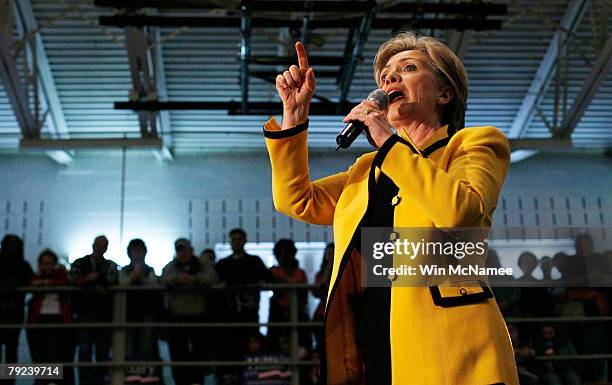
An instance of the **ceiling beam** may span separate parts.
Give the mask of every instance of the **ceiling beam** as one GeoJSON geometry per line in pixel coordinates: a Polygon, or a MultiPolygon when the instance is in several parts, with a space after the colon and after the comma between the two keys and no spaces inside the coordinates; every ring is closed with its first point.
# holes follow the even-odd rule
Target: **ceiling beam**
{"type": "MultiPolygon", "coordinates": [[[[167,100],[167,89],[161,37],[159,28],[156,28],[153,32],[154,48],[152,49],[154,61],[154,69],[156,87],[158,98],[162,100],[167,100]]],[[[159,161],[164,162],[172,161],[174,158],[171,148],[173,139],[171,130],[172,130],[170,115],[167,110],[162,110],[157,113],[159,124],[159,130],[164,143],[160,151],[154,151],[154,155],[159,161]]]]}
{"type": "MultiPolygon", "coordinates": [[[[455,53],[460,59],[464,58],[469,46],[471,39],[472,32],[468,30],[459,31],[455,30],[447,30],[448,45],[455,53]]],[[[451,1],[452,4],[455,1],[451,1]]]]}
{"type": "Polygon", "coordinates": [[[251,55],[251,26],[250,1],[242,1],[240,9],[241,16],[240,29],[240,33],[241,37],[240,42],[240,74],[239,74],[241,93],[241,100],[242,110],[248,111],[249,87],[249,59],[251,55]]]}
{"type": "Polygon", "coordinates": [[[572,0],[567,7],[563,17],[549,44],[545,54],[540,64],[510,128],[507,136],[511,139],[521,138],[526,132],[533,116],[540,103],[543,98],[548,85],[555,71],[560,44],[564,42],[568,34],[575,31],[581,19],[587,4],[587,0],[572,0]]]}
{"type": "MultiPolygon", "coordinates": [[[[49,62],[47,57],[41,34],[39,31],[33,38],[35,39],[34,46],[36,50],[35,56],[37,60],[36,64],[38,73],[38,77],[40,84],[40,89],[44,96],[44,100],[48,114],[47,122],[51,132],[54,132],[56,137],[65,139],[70,137],[69,132],[49,62]]],[[[17,20],[25,34],[31,31],[36,31],[38,26],[30,0],[15,1],[16,10],[18,14],[17,20]]],[[[69,154],[63,151],[50,151],[46,154],[56,162],[60,164],[65,165],[73,161],[73,157],[69,154]]]]}
{"type": "Polygon", "coordinates": [[[460,59],[463,59],[468,49],[470,43],[471,35],[471,31],[467,30],[459,31],[458,30],[447,31],[449,36],[448,41],[448,45],[455,53],[460,59]]]}
{"type": "Polygon", "coordinates": [[[364,15],[361,21],[357,36],[356,41],[352,46],[352,51],[349,60],[344,69],[340,78],[340,102],[347,102],[349,90],[352,83],[357,64],[363,60],[362,53],[369,34],[374,14],[374,9],[372,8],[364,15]]]}
{"type": "MultiPolygon", "coordinates": [[[[151,101],[142,101],[114,102],[114,109],[139,111],[142,110],[148,111],[171,110],[216,110],[227,111],[229,115],[270,115],[282,113],[282,106],[280,102],[249,102],[249,109],[246,114],[241,107],[241,102],[233,101],[200,102],[196,101],[175,101],[171,102],[151,101]]],[[[321,102],[311,103],[309,110],[311,115],[345,115],[350,111],[353,106],[349,103],[321,102]]]]}
{"type": "Polygon", "coordinates": [[[514,152],[518,150],[567,150],[572,149],[572,144],[571,140],[567,139],[555,138],[524,138],[522,139],[509,139],[510,149],[514,152]]]}
{"type": "Polygon", "coordinates": [[[39,137],[39,129],[36,124],[35,119],[29,108],[29,103],[27,95],[21,84],[17,64],[11,48],[12,40],[10,36],[6,36],[4,33],[0,33],[0,75],[3,81],[5,90],[22,133],[23,137],[39,137]]]}
{"type": "MultiPolygon", "coordinates": [[[[137,101],[147,99],[151,92],[152,88],[152,75],[150,59],[147,52],[148,44],[147,37],[142,28],[133,27],[129,27],[125,29],[125,43],[130,71],[132,88],[129,94],[130,100],[137,101]]],[[[156,125],[150,126],[150,112],[138,111],[138,117],[141,135],[142,137],[155,135],[156,125]]]]}
{"type": "Polygon", "coordinates": [[[610,73],[612,66],[612,36],[609,36],[592,69],[588,77],[584,82],[565,119],[562,123],[560,131],[557,135],[563,138],[569,138],[591,102],[593,98],[597,93],[602,83],[610,73]]]}
{"type": "Polygon", "coordinates": [[[32,139],[26,138],[20,139],[20,149],[31,150],[47,150],[54,149],[58,150],[67,149],[104,149],[108,148],[112,149],[121,148],[162,148],[162,140],[159,138],[83,138],[61,139],[40,139],[36,138],[32,139]]]}
{"type": "MultiPolygon", "coordinates": [[[[231,16],[158,16],[136,15],[99,16],[99,24],[103,26],[110,26],[125,27],[129,26],[142,27],[146,26],[206,28],[219,27],[240,27],[241,17],[231,16]]],[[[380,16],[372,20],[371,29],[398,29],[402,28],[423,29],[429,28],[442,29],[471,30],[499,30],[502,26],[502,20],[480,19],[474,19],[474,17],[446,18],[433,19],[420,17],[414,18],[410,16],[398,17],[384,17],[380,16]]],[[[288,27],[296,29],[301,28],[303,21],[299,19],[292,20],[258,17],[251,17],[251,27],[266,27],[270,28],[277,27],[288,27]]],[[[325,28],[349,28],[360,23],[361,17],[350,18],[310,20],[309,25],[310,29],[325,28]]]]}
{"type": "MultiPolygon", "coordinates": [[[[416,12],[429,13],[464,14],[474,14],[482,16],[493,15],[505,15],[508,7],[504,4],[497,4],[486,2],[467,1],[451,3],[402,2],[389,6],[379,7],[376,1],[367,0],[365,1],[352,1],[347,11],[347,1],[254,1],[251,6],[253,11],[302,12],[345,13],[348,11],[353,12],[366,12],[377,7],[379,11],[398,13],[412,13],[416,12]]],[[[219,2],[203,0],[95,0],[94,5],[102,7],[129,8],[154,8],[177,9],[198,9],[202,10],[221,9],[237,9],[230,6],[223,7],[219,6],[219,2]]]]}
{"type": "MultiPolygon", "coordinates": [[[[143,100],[159,100],[159,83],[162,83],[162,92],[166,97],[166,88],[160,37],[158,29],[150,35],[144,28],[128,27],[125,31],[125,41],[132,82],[132,89],[130,93],[130,99],[135,102],[143,100]]],[[[158,124],[163,132],[170,133],[169,117],[166,110],[163,117],[157,111],[147,110],[137,111],[141,134],[142,138],[159,138],[158,124]]],[[[173,159],[172,151],[165,145],[154,151],[154,156],[161,161],[169,161],[173,159]]]]}

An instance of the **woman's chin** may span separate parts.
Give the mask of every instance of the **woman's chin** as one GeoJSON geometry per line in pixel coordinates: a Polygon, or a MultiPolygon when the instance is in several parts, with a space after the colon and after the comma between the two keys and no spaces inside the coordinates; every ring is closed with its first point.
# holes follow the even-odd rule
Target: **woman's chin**
{"type": "Polygon", "coordinates": [[[409,105],[399,105],[397,106],[391,106],[387,114],[387,119],[391,126],[397,128],[397,124],[404,122],[409,119],[411,115],[410,112],[411,109],[409,105]]]}

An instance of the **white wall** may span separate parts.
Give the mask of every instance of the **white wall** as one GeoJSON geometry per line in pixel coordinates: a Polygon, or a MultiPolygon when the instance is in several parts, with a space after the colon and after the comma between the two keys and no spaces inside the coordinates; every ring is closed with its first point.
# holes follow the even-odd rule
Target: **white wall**
{"type": "MultiPolygon", "coordinates": [[[[51,247],[63,256],[72,253],[77,257],[88,252],[93,236],[106,233],[110,240],[110,255],[121,262],[125,261],[124,245],[133,237],[142,237],[149,246],[149,257],[164,262],[173,256],[172,240],[181,236],[191,237],[197,250],[225,241],[225,235],[229,229],[240,225],[247,230],[251,241],[270,242],[282,237],[290,237],[298,241],[328,242],[332,239],[331,228],[308,226],[275,213],[272,206],[269,162],[266,153],[209,154],[202,156],[179,156],[172,163],[160,164],[149,152],[127,152],[123,236],[120,240],[121,154],[115,151],[79,153],[70,167],[61,167],[42,155],[0,155],[0,234],[12,232],[25,236],[27,259],[34,261],[38,252],[45,247],[51,247]]],[[[541,154],[522,162],[511,165],[495,220],[497,225],[522,226],[552,224],[552,212],[558,226],[610,225],[612,210],[611,184],[612,179],[611,160],[595,155],[558,154],[541,154]]],[[[355,154],[337,153],[311,154],[311,176],[315,178],[346,169],[355,159],[355,154]]]]}

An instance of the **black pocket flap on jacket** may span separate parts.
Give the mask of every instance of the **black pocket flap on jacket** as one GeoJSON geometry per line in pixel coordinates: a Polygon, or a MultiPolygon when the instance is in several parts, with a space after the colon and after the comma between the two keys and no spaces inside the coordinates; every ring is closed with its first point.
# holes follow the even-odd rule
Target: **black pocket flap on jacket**
{"type": "Polygon", "coordinates": [[[466,305],[477,303],[493,298],[493,294],[490,288],[481,282],[472,281],[461,286],[445,286],[441,287],[437,286],[431,286],[430,289],[434,304],[443,307],[450,307],[466,305]]]}

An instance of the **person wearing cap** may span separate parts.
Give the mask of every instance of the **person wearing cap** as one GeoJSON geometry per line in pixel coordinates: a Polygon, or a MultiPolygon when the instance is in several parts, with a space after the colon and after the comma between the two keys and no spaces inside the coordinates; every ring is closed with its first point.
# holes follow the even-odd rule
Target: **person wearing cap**
{"type": "MultiPolygon", "coordinates": [[[[374,59],[374,81],[388,95],[389,103],[385,107],[372,100],[363,100],[345,116],[344,123],[359,121],[366,127],[364,131],[375,150],[361,155],[347,170],[311,182],[308,161],[309,108],[315,91],[315,76],[303,45],[296,42],[298,62],[276,77],[276,87],[283,105],[282,124],[272,118],[263,127],[272,170],[272,190],[275,208],[282,213],[311,224],[333,225],[335,248],[331,281],[324,318],[325,346],[321,363],[321,374],[328,385],[487,385],[494,384],[519,385],[511,343],[505,323],[488,285],[407,286],[390,276],[386,287],[368,287],[361,282],[362,263],[373,263],[361,254],[359,236],[364,228],[420,228],[425,236],[434,236],[434,229],[475,228],[482,232],[490,227],[510,161],[509,143],[501,131],[491,126],[464,128],[468,89],[467,74],[461,60],[445,45],[437,39],[408,32],[400,34],[381,45],[374,59]]],[[[395,262],[396,254],[389,257],[395,262]]]]}
{"type": "MultiPolygon", "coordinates": [[[[212,263],[200,260],[194,255],[194,251],[190,241],[185,238],[180,238],[175,241],[176,257],[162,269],[161,282],[168,288],[167,297],[167,310],[169,322],[186,323],[206,321],[206,296],[202,289],[218,282],[219,278],[214,269],[212,263]]],[[[169,327],[168,332],[168,343],[172,361],[201,361],[206,359],[206,329],[189,327],[169,327]]],[[[176,385],[188,385],[196,383],[201,383],[204,375],[204,367],[197,367],[173,366],[172,371],[176,385]]]]}

